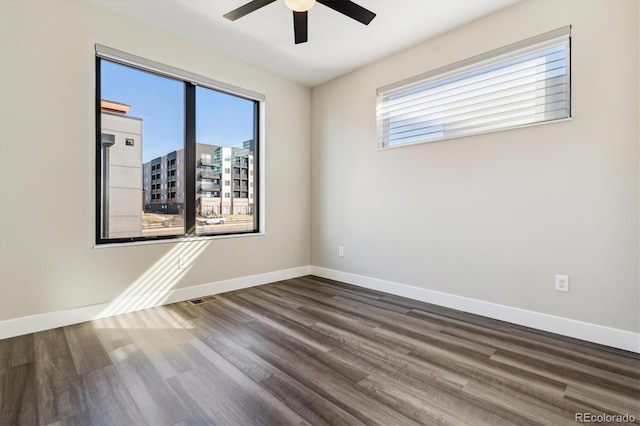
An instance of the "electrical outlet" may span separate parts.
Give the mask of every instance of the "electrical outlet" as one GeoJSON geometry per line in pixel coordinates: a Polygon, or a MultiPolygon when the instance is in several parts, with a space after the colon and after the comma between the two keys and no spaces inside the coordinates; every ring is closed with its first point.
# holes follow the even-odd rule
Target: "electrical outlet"
{"type": "Polygon", "coordinates": [[[569,276],[565,275],[556,275],[555,278],[555,290],[558,291],[565,292],[569,292],[569,276]]]}
{"type": "Polygon", "coordinates": [[[186,269],[188,266],[187,257],[185,256],[178,256],[178,269],[186,269]]]}
{"type": "Polygon", "coordinates": [[[340,246],[338,248],[338,256],[343,257],[344,257],[344,247],[340,246]]]}

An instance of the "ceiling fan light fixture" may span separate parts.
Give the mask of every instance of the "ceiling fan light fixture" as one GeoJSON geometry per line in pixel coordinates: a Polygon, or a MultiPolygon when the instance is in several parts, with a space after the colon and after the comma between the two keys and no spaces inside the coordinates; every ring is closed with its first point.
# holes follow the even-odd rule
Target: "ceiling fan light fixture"
{"type": "Polygon", "coordinates": [[[284,0],[285,5],[290,9],[296,12],[305,12],[311,9],[315,5],[316,0],[284,0]]]}

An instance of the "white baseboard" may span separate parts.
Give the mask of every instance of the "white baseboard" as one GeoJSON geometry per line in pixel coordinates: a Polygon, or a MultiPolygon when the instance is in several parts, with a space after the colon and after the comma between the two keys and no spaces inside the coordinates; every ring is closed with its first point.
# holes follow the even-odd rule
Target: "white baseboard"
{"type": "Polygon", "coordinates": [[[310,265],[305,266],[171,290],[165,292],[139,295],[125,299],[119,299],[106,303],[0,321],[0,339],[12,337],[83,322],[119,314],[226,292],[298,277],[310,274],[396,295],[534,328],[634,352],[640,353],[640,334],[632,332],[580,321],[474,299],[350,273],[310,265]]]}
{"type": "Polygon", "coordinates": [[[51,329],[115,315],[196,298],[240,289],[308,275],[310,271],[310,265],[288,269],[204,284],[185,288],[180,288],[158,293],[144,294],[124,299],[117,299],[110,302],[82,307],[61,311],[52,312],[0,321],[0,339],[51,329]]]}
{"type": "Polygon", "coordinates": [[[364,276],[315,266],[311,266],[310,270],[313,275],[417,300],[513,323],[566,336],[638,353],[640,349],[640,334],[632,332],[580,321],[474,299],[383,280],[364,276]]]}

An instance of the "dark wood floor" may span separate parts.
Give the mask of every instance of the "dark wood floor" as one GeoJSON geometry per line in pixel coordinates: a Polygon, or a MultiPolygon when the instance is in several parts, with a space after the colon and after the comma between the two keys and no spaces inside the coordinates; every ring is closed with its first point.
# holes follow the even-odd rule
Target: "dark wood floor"
{"type": "Polygon", "coordinates": [[[220,300],[197,306],[181,303],[0,341],[0,424],[110,424],[117,425],[210,424],[241,425],[332,424],[336,425],[367,424],[397,425],[412,424],[574,424],[574,413],[630,414],[640,419],[640,360],[638,355],[314,277],[305,277],[220,295],[220,300]]]}

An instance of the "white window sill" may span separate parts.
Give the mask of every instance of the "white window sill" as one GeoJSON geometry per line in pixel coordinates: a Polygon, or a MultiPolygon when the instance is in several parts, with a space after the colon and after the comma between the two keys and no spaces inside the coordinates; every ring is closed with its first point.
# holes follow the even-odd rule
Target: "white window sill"
{"type": "Polygon", "coordinates": [[[257,237],[266,236],[266,232],[260,232],[256,233],[247,233],[223,235],[213,235],[175,238],[171,239],[167,239],[142,241],[96,244],[94,242],[93,249],[101,249],[117,247],[125,247],[146,245],[165,244],[177,244],[215,240],[238,238],[257,237]]]}

